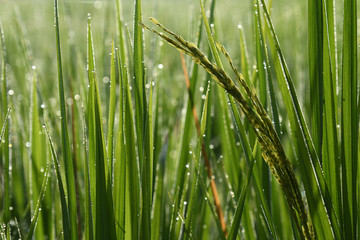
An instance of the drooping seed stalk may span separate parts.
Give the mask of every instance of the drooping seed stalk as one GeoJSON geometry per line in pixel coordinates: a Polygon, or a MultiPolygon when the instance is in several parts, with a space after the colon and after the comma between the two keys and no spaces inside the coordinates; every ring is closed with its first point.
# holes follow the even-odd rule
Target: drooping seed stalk
{"type": "Polygon", "coordinates": [[[236,80],[241,87],[245,90],[246,96],[244,96],[234,82],[224,70],[217,65],[210,62],[208,58],[197,48],[195,44],[185,40],[180,36],[172,32],[153,18],[149,18],[152,22],[162,29],[165,33],[152,29],[141,23],[143,27],[153,32],[162,38],[171,45],[180,51],[192,57],[193,61],[202,66],[222,88],[234,98],[237,102],[254,129],[262,150],[262,155],[285,195],[290,212],[293,217],[299,232],[303,239],[314,239],[314,235],[312,225],[308,217],[304,202],[302,198],[299,186],[293,169],[285,153],[284,149],[273,125],[266,111],[263,107],[258,98],[254,87],[248,85],[241,74],[238,72],[225,48],[218,43],[216,44],[218,49],[224,54],[236,76],[236,80]]]}

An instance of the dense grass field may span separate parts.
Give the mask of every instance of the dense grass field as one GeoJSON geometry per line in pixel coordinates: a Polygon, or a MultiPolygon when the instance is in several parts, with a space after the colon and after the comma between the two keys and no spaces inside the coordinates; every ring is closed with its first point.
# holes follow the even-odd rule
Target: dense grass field
{"type": "Polygon", "coordinates": [[[358,239],[360,228],[359,169],[360,151],[359,134],[360,102],[358,70],[357,0],[312,0],[304,1],[264,0],[242,1],[228,0],[168,1],[164,0],[66,1],[0,1],[0,71],[0,239],[358,239]]]}

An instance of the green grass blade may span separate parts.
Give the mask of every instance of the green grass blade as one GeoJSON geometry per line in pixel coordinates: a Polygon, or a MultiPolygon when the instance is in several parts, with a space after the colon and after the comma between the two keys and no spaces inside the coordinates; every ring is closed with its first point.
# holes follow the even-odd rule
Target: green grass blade
{"type": "Polygon", "coordinates": [[[110,168],[110,174],[112,180],[113,170],[113,160],[114,152],[113,154],[114,134],[114,127],[116,100],[116,81],[115,60],[115,52],[114,41],[112,41],[111,51],[110,76],[110,97],[109,110],[108,125],[108,129],[107,150],[107,158],[109,162],[110,168]]]}
{"type": "Polygon", "coordinates": [[[308,0],[308,28],[309,33],[308,37],[309,67],[310,91],[311,123],[312,121],[311,127],[314,145],[314,146],[321,160],[321,155],[323,131],[323,88],[324,90],[323,83],[322,71],[323,65],[323,43],[322,28],[323,24],[322,13],[322,5],[321,1],[316,1],[308,0]]]}
{"type": "Polygon", "coordinates": [[[32,217],[31,222],[26,238],[26,240],[31,240],[33,237],[34,232],[36,228],[39,215],[41,212],[41,205],[42,205],[45,194],[47,184],[50,173],[49,172],[50,166],[51,165],[47,164],[46,170],[45,170],[40,192],[37,200],[36,206],[34,209],[34,213],[32,217]]]}
{"type": "Polygon", "coordinates": [[[217,65],[221,68],[223,68],[220,58],[219,54],[216,47],[214,38],[210,28],[209,22],[204,9],[203,5],[202,0],[199,0],[202,12],[203,19],[205,28],[206,29],[207,37],[211,51],[217,65]]]}
{"type": "Polygon", "coordinates": [[[357,183],[358,151],[359,124],[357,110],[357,91],[358,87],[357,70],[357,4],[355,0],[344,0],[344,14],[343,37],[342,88],[342,123],[341,130],[342,142],[342,171],[343,187],[342,185],[343,195],[344,227],[344,238],[349,239],[354,238],[357,234],[356,225],[357,219],[357,183]]]}
{"type": "Polygon", "coordinates": [[[238,203],[236,207],[236,210],[234,215],[233,222],[232,226],[227,237],[227,239],[233,239],[235,240],[238,232],[241,220],[242,214],[244,209],[244,205],[247,193],[249,188],[248,188],[250,181],[252,177],[252,171],[254,166],[255,160],[256,159],[252,159],[251,163],[248,170],[246,178],[245,177],[246,181],[241,192],[240,197],[238,203]]]}
{"type": "Polygon", "coordinates": [[[130,88],[127,76],[126,74],[126,78],[123,79],[124,83],[124,94],[125,106],[124,111],[126,114],[124,121],[125,141],[126,145],[125,146],[127,150],[126,153],[126,201],[126,212],[125,214],[126,218],[125,222],[127,223],[125,230],[127,235],[126,237],[130,239],[137,239],[138,235],[140,215],[140,189],[139,191],[140,182],[139,171],[136,156],[135,143],[135,130],[134,128],[132,103],[131,99],[130,88]]]}
{"type": "Polygon", "coordinates": [[[151,231],[151,239],[159,239],[161,230],[164,225],[164,215],[162,211],[163,209],[164,189],[165,163],[166,153],[168,145],[168,140],[166,139],[162,147],[161,146],[160,132],[159,131],[161,128],[159,121],[159,89],[158,86],[155,90],[155,99],[154,107],[155,111],[154,130],[154,171],[155,169],[154,176],[155,180],[154,181],[153,199],[152,206],[151,231]]]}
{"type": "Polygon", "coordinates": [[[255,32],[256,54],[256,59],[258,72],[259,82],[259,94],[260,100],[264,108],[267,109],[267,89],[266,84],[268,76],[265,58],[265,49],[263,35],[262,23],[260,17],[260,8],[258,0],[254,0],[254,14],[255,32]]]}
{"type": "Polygon", "coordinates": [[[81,103],[82,114],[83,124],[83,142],[85,147],[84,150],[84,160],[85,158],[84,165],[84,172],[85,170],[84,176],[85,198],[85,207],[84,205],[85,211],[84,233],[85,236],[84,236],[86,240],[93,240],[94,238],[94,231],[93,218],[92,205],[91,192],[90,173],[90,169],[88,145],[87,129],[86,125],[86,121],[85,112],[83,107],[83,103],[81,103]]]}
{"type": "Polygon", "coordinates": [[[89,16],[88,21],[88,68],[89,86],[90,84],[89,92],[88,113],[89,130],[89,146],[92,151],[90,157],[91,157],[90,164],[95,164],[92,174],[90,170],[90,177],[96,179],[91,179],[93,185],[90,189],[95,191],[92,197],[94,206],[93,211],[95,214],[94,221],[95,219],[95,238],[116,239],[115,222],[113,208],[113,201],[112,197],[109,168],[108,164],[103,131],[102,126],[102,116],[101,111],[99,90],[96,75],[94,53],[90,20],[92,19],[89,16]]]}
{"type": "MultiPolygon", "coordinates": [[[[32,191],[30,193],[33,203],[36,203],[39,196],[42,182],[43,178],[42,173],[46,165],[46,148],[39,148],[39,146],[45,146],[45,140],[43,134],[42,136],[40,121],[39,117],[38,102],[36,82],[35,73],[33,78],[32,101],[32,107],[31,130],[31,168],[30,166],[31,172],[31,185],[32,191]]],[[[45,213],[46,209],[45,205],[46,201],[44,201],[43,211],[41,213],[37,222],[37,226],[35,234],[36,238],[43,238],[47,233],[45,227],[45,223],[52,222],[47,218],[45,213]]],[[[30,206],[33,208],[34,206],[30,206]]],[[[30,210],[34,211],[33,209],[30,210]]]]}
{"type": "Polygon", "coordinates": [[[4,135],[5,137],[6,127],[7,129],[6,125],[8,124],[8,120],[10,116],[11,109],[8,109],[7,113],[3,122],[2,129],[0,133],[0,144],[4,143],[3,141],[4,135]]]}
{"type": "Polygon", "coordinates": [[[68,199],[68,205],[71,229],[71,239],[77,239],[79,236],[77,230],[77,207],[75,186],[74,171],[72,158],[71,156],[69,140],[67,127],[66,104],[65,100],[64,85],[62,67],[60,36],[58,11],[58,1],[54,0],[55,29],[56,39],[57,64],[58,72],[59,95],[60,99],[61,125],[61,134],[63,155],[65,166],[65,171],[68,199]]]}
{"type": "Polygon", "coordinates": [[[4,189],[3,210],[4,208],[3,219],[4,223],[9,223],[11,216],[10,205],[11,207],[10,188],[10,171],[9,166],[10,168],[9,135],[9,123],[7,123],[9,115],[4,116],[7,110],[9,114],[8,107],[7,76],[7,63],[8,65],[7,52],[5,42],[5,37],[1,19],[0,20],[0,41],[2,48],[1,60],[2,64],[1,77],[2,84],[1,89],[1,100],[2,102],[0,106],[0,124],[4,122],[4,131],[1,132],[1,139],[2,143],[0,147],[0,161],[4,163],[4,189]]]}
{"type": "Polygon", "coordinates": [[[140,235],[141,239],[148,239],[151,235],[151,201],[152,195],[151,191],[152,185],[152,149],[150,149],[152,134],[150,131],[149,112],[151,112],[147,105],[145,83],[144,54],[144,40],[143,29],[139,24],[142,20],[141,0],[136,0],[135,3],[134,28],[134,74],[135,80],[134,84],[135,88],[135,121],[137,137],[138,155],[140,162],[141,184],[141,190],[142,205],[140,235]]]}
{"type": "Polygon", "coordinates": [[[250,82],[249,67],[248,60],[247,45],[245,39],[243,26],[241,25],[238,26],[239,30],[240,45],[241,57],[241,69],[245,79],[249,85],[250,82]]]}
{"type": "Polygon", "coordinates": [[[93,51],[92,34],[91,36],[90,20],[91,18],[89,13],[88,18],[88,25],[87,30],[88,36],[87,40],[88,48],[88,73],[89,87],[87,107],[87,115],[88,121],[87,119],[88,129],[88,139],[89,149],[88,153],[89,159],[90,198],[92,208],[92,212],[94,221],[94,236],[96,236],[96,225],[95,227],[96,221],[97,208],[96,187],[96,136],[95,109],[94,107],[96,103],[95,94],[95,85],[94,87],[95,82],[94,75],[95,71],[93,51]]]}
{"type": "Polygon", "coordinates": [[[141,0],[136,0],[135,3],[134,28],[134,51],[133,49],[134,57],[134,72],[135,102],[135,121],[137,138],[138,152],[139,157],[140,161],[140,166],[143,159],[143,143],[144,145],[143,138],[145,134],[145,130],[146,122],[145,124],[146,115],[145,111],[146,105],[145,83],[144,60],[144,51],[143,32],[139,22],[142,22],[141,0]]]}
{"type": "Polygon", "coordinates": [[[324,1],[323,4],[324,10],[323,39],[323,69],[322,67],[323,75],[324,104],[323,135],[323,163],[324,175],[329,188],[335,211],[339,219],[341,219],[341,204],[340,167],[340,161],[338,147],[337,124],[336,120],[337,116],[336,101],[337,97],[336,92],[336,70],[335,66],[336,62],[335,53],[336,53],[334,35],[333,2],[331,1],[324,1]]]}
{"type": "Polygon", "coordinates": [[[63,229],[64,239],[69,239],[71,235],[70,226],[69,215],[66,201],[66,197],[60,172],[60,167],[58,158],[55,150],[53,144],[51,137],[47,128],[45,124],[42,126],[45,127],[46,132],[50,147],[52,157],[56,176],[58,185],[58,189],[60,194],[61,207],[62,213],[62,217],[63,229]]]}

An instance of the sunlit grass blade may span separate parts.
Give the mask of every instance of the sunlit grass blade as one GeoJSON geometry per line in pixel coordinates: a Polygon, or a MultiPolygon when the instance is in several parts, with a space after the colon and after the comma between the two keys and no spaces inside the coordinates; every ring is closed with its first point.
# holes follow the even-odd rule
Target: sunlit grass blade
{"type": "Polygon", "coordinates": [[[1,19],[0,20],[0,40],[2,53],[1,54],[1,61],[2,65],[1,74],[1,89],[0,120],[0,127],[4,123],[3,129],[1,133],[0,158],[0,163],[3,164],[4,170],[4,190],[3,207],[4,211],[3,213],[2,220],[5,224],[9,223],[11,216],[10,205],[11,207],[10,182],[10,176],[11,178],[10,169],[10,161],[9,138],[9,131],[10,129],[8,120],[9,118],[8,104],[7,79],[7,67],[8,61],[7,56],[7,52],[4,32],[1,19]],[[8,114],[5,113],[8,112],[8,114]]]}
{"type": "Polygon", "coordinates": [[[62,68],[61,49],[60,40],[59,19],[58,0],[54,0],[54,23],[56,38],[57,65],[58,73],[59,95],[60,100],[61,128],[61,138],[63,155],[65,167],[65,171],[67,190],[68,206],[70,222],[71,235],[71,239],[76,239],[81,235],[78,235],[77,226],[77,207],[75,186],[74,171],[73,163],[71,155],[70,148],[67,126],[67,120],[66,107],[64,85],[63,75],[62,68]]]}
{"type": "Polygon", "coordinates": [[[50,164],[48,163],[46,168],[44,172],[44,176],[38,198],[36,204],[35,209],[34,207],[34,212],[31,219],[31,223],[29,227],[28,234],[27,232],[26,240],[31,240],[33,237],[34,232],[36,228],[39,215],[41,212],[41,205],[42,205],[45,194],[47,184],[50,173],[49,172],[50,168],[50,164]]]}
{"type": "Polygon", "coordinates": [[[118,62],[119,76],[120,76],[119,81],[120,98],[119,99],[119,111],[118,116],[119,120],[118,125],[118,130],[115,149],[115,156],[114,169],[113,173],[114,179],[113,193],[114,199],[114,208],[116,227],[116,231],[117,239],[125,239],[125,204],[126,182],[126,151],[124,139],[124,101],[124,78],[122,74],[121,67],[121,63],[120,54],[117,50],[116,57],[118,62]]]}
{"type": "Polygon", "coordinates": [[[342,144],[342,175],[343,183],[342,187],[343,193],[344,229],[344,238],[349,239],[354,238],[357,234],[357,194],[358,190],[357,185],[358,154],[359,121],[357,111],[357,93],[358,95],[357,62],[357,1],[353,0],[344,0],[343,42],[342,83],[342,106],[341,119],[342,124],[341,128],[342,144]]]}
{"type": "MultiPolygon", "coordinates": [[[[30,175],[31,189],[30,193],[32,200],[33,204],[36,203],[40,193],[43,178],[42,173],[46,165],[46,148],[38,148],[45,145],[45,139],[42,133],[41,128],[39,116],[37,91],[35,72],[34,74],[33,80],[32,97],[32,106],[31,129],[31,154],[30,175]]],[[[46,224],[51,222],[51,213],[47,213],[47,198],[43,202],[42,211],[37,222],[37,227],[35,233],[36,238],[44,238],[44,236],[49,234],[48,229],[46,229],[46,224]]],[[[34,205],[32,205],[31,207],[32,213],[34,210],[34,205]]]]}
{"type": "MultiPolygon", "coordinates": [[[[264,108],[267,109],[267,88],[266,84],[268,76],[265,57],[265,48],[264,44],[265,44],[263,37],[262,28],[262,24],[260,16],[260,8],[258,0],[254,0],[254,12],[255,32],[256,54],[256,58],[258,73],[259,81],[259,94],[260,100],[264,108]]],[[[268,189],[268,187],[265,188],[268,189]]]]}
{"type": "Polygon", "coordinates": [[[159,130],[161,126],[159,122],[159,88],[156,88],[155,94],[154,113],[155,111],[154,128],[154,175],[154,183],[153,192],[151,224],[151,239],[159,239],[161,230],[164,225],[164,215],[162,211],[163,207],[164,189],[165,163],[166,153],[168,145],[168,140],[165,140],[164,146],[160,147],[160,134],[159,130]]]}
{"type": "Polygon", "coordinates": [[[270,35],[270,43],[275,62],[278,82],[289,118],[292,131],[292,135],[297,152],[298,158],[303,161],[299,164],[309,206],[309,210],[317,235],[321,238],[331,238],[333,237],[340,238],[340,234],[339,223],[334,211],[334,207],[330,198],[329,191],[324,178],[318,157],[315,150],[309,131],[305,122],[299,102],[297,98],[294,86],[277,38],[265,1],[261,0],[270,35]]]}
{"type": "Polygon", "coordinates": [[[55,171],[56,178],[57,180],[59,193],[60,195],[60,200],[61,204],[63,229],[64,239],[69,239],[71,235],[69,217],[68,209],[66,201],[66,195],[64,189],[60,171],[60,167],[58,158],[56,152],[54,148],[53,143],[48,130],[45,124],[43,126],[45,129],[46,133],[49,143],[52,157],[55,171]]]}
{"type": "Polygon", "coordinates": [[[239,31],[240,44],[241,58],[241,69],[245,79],[250,83],[249,67],[248,60],[249,59],[248,56],[247,45],[245,39],[243,26],[242,25],[238,25],[239,31]]]}
{"type": "Polygon", "coordinates": [[[108,125],[108,129],[107,150],[107,158],[109,162],[110,168],[110,177],[112,180],[113,172],[113,160],[114,152],[113,154],[114,134],[114,127],[116,100],[116,81],[115,60],[115,52],[114,41],[112,41],[111,51],[110,76],[110,97],[109,110],[108,125]]]}
{"type": "Polygon", "coordinates": [[[143,136],[145,135],[146,117],[145,109],[146,107],[145,81],[144,62],[144,45],[143,38],[144,38],[141,26],[139,24],[142,20],[141,4],[141,0],[136,0],[135,3],[134,26],[134,44],[133,49],[134,59],[134,70],[135,104],[135,121],[137,140],[139,160],[140,160],[140,167],[143,160],[144,142],[143,136]]]}
{"type": "Polygon", "coordinates": [[[115,222],[113,209],[112,188],[110,178],[109,168],[105,146],[104,136],[102,126],[102,116],[101,111],[99,90],[96,75],[94,53],[90,20],[91,19],[89,15],[88,22],[88,68],[89,87],[88,115],[89,129],[88,127],[89,135],[89,147],[92,148],[90,164],[94,164],[94,166],[90,167],[90,177],[96,179],[91,179],[93,185],[90,189],[96,191],[91,195],[94,205],[93,209],[95,224],[95,238],[116,239],[115,222]],[[96,172],[91,173],[91,169],[96,172]]]}
{"type": "Polygon", "coordinates": [[[126,198],[128,196],[126,178],[127,180],[127,167],[126,160],[127,162],[125,142],[125,117],[126,91],[125,84],[128,80],[127,59],[125,54],[126,46],[124,39],[121,5],[121,1],[117,0],[116,3],[119,43],[119,51],[116,52],[116,56],[118,65],[119,83],[119,91],[120,95],[119,100],[118,127],[118,131],[115,150],[114,177],[114,187],[113,191],[114,201],[114,207],[116,226],[116,231],[117,239],[123,239],[132,235],[130,230],[127,235],[126,228],[127,226],[129,230],[132,224],[126,224],[126,212],[128,217],[130,211],[126,209],[126,198]]]}
{"type": "Polygon", "coordinates": [[[323,61],[322,73],[323,77],[323,89],[324,93],[319,95],[324,96],[324,101],[321,100],[320,105],[324,102],[323,111],[323,144],[322,155],[324,175],[329,188],[336,215],[341,219],[341,199],[340,164],[338,145],[337,121],[337,112],[336,101],[337,97],[336,90],[336,49],[334,35],[334,18],[333,14],[334,10],[332,1],[323,1],[323,13],[325,13],[323,17],[323,55],[322,53],[323,61]]]}
{"type": "Polygon", "coordinates": [[[85,172],[84,175],[84,185],[85,189],[84,194],[85,194],[84,201],[85,201],[84,206],[84,212],[85,217],[84,222],[84,236],[85,240],[93,240],[94,238],[93,212],[92,211],[91,189],[90,178],[90,169],[88,146],[88,139],[87,132],[88,134],[86,123],[85,111],[84,109],[83,102],[81,102],[82,117],[83,127],[83,134],[84,156],[84,168],[83,168],[85,172]]]}
{"type": "Polygon", "coordinates": [[[149,113],[152,109],[148,109],[147,102],[145,83],[144,54],[144,37],[141,25],[139,24],[142,20],[141,0],[136,0],[135,3],[134,26],[134,72],[135,102],[135,120],[137,139],[137,146],[139,160],[141,183],[141,201],[142,205],[141,212],[141,227],[140,236],[143,240],[151,237],[151,220],[152,180],[152,169],[153,165],[152,160],[152,155],[150,147],[151,143],[152,133],[148,132],[151,130],[149,119],[149,113]]]}
{"type": "Polygon", "coordinates": [[[10,116],[10,114],[12,110],[10,109],[8,109],[7,113],[3,122],[0,134],[0,142],[1,146],[4,142],[3,143],[3,138],[4,138],[8,122],[8,120],[10,116]]]}
{"type": "Polygon", "coordinates": [[[139,171],[137,162],[136,157],[135,144],[135,131],[133,121],[133,114],[132,105],[129,82],[128,81],[127,74],[123,81],[124,85],[124,99],[125,103],[124,112],[126,113],[124,117],[124,127],[125,146],[127,150],[126,153],[126,198],[125,200],[126,204],[125,208],[127,212],[125,214],[126,218],[125,222],[127,223],[125,230],[129,238],[138,238],[138,231],[140,216],[140,195],[139,188],[140,184],[139,179],[139,171]]]}
{"type": "Polygon", "coordinates": [[[121,114],[123,114],[123,124],[118,128],[122,127],[124,132],[123,134],[125,146],[125,158],[121,159],[125,162],[126,173],[125,184],[126,182],[125,191],[125,228],[126,238],[132,239],[133,238],[138,238],[140,217],[140,181],[139,166],[137,161],[135,145],[136,147],[136,135],[134,125],[134,118],[128,73],[126,62],[127,57],[123,59],[121,48],[125,48],[120,46],[121,81],[122,87],[122,96],[123,106],[121,114]]]}

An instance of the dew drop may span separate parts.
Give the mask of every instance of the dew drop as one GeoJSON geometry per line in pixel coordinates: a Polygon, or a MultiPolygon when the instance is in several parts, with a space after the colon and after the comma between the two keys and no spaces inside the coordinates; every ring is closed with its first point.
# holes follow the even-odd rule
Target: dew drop
{"type": "Polygon", "coordinates": [[[108,82],[109,84],[110,80],[108,76],[104,76],[103,79],[103,83],[107,84],[108,82]]]}
{"type": "Polygon", "coordinates": [[[74,96],[74,98],[76,101],[80,100],[80,94],[79,96],[78,94],[74,96]]]}

